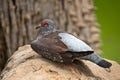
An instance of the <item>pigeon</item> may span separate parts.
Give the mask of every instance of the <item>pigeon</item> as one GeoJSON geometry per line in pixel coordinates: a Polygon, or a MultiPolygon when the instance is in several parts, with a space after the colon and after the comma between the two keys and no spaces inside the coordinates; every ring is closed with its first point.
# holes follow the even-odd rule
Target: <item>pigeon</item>
{"type": "Polygon", "coordinates": [[[65,63],[72,63],[77,59],[82,59],[90,61],[96,64],[101,67],[105,68],[109,68],[113,65],[111,63],[102,58],[94,52],[94,50],[84,42],[75,36],[71,34],[64,31],[60,31],[55,29],[56,26],[55,25],[54,21],[50,19],[45,19],[35,28],[40,30],[38,30],[38,35],[36,39],[31,42],[31,47],[32,49],[43,57],[56,62],[65,63]]]}

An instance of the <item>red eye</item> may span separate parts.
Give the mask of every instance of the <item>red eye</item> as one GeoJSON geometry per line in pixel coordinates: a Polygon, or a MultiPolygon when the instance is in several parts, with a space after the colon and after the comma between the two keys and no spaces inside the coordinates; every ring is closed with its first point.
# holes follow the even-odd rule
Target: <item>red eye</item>
{"type": "Polygon", "coordinates": [[[48,26],[48,23],[46,22],[41,22],[41,26],[43,27],[48,26]]]}

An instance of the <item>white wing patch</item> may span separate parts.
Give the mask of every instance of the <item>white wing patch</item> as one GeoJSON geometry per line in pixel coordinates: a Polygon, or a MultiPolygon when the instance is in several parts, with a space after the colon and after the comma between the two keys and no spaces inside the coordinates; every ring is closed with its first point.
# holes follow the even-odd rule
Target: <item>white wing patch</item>
{"type": "Polygon", "coordinates": [[[90,51],[92,51],[94,50],[81,40],[70,34],[66,33],[60,33],[57,35],[61,37],[61,41],[67,46],[69,51],[76,52],[90,51]]]}

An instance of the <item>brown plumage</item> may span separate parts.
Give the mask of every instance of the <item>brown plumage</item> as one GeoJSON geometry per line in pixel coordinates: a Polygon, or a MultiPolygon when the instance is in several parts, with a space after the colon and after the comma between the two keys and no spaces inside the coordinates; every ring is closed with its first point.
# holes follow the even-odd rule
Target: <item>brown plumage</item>
{"type": "Polygon", "coordinates": [[[33,50],[42,55],[43,57],[48,58],[54,61],[66,63],[70,63],[74,61],[73,60],[77,57],[84,56],[89,54],[93,52],[72,52],[68,51],[68,49],[66,45],[60,40],[62,38],[58,36],[59,33],[63,33],[60,31],[55,31],[57,32],[52,32],[49,34],[43,33],[39,33],[39,35],[36,40],[34,40],[31,44],[31,48],[32,46],[33,50]]]}

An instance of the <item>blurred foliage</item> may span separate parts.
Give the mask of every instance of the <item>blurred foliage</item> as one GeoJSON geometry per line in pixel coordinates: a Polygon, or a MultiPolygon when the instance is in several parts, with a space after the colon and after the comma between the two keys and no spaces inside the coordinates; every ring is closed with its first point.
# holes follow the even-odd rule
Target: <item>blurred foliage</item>
{"type": "Polygon", "coordinates": [[[95,1],[95,5],[97,8],[96,13],[98,21],[101,26],[100,29],[101,27],[101,33],[102,45],[101,50],[102,48],[103,52],[102,56],[109,59],[117,61],[119,64],[120,62],[120,0],[93,0],[95,1]]]}

